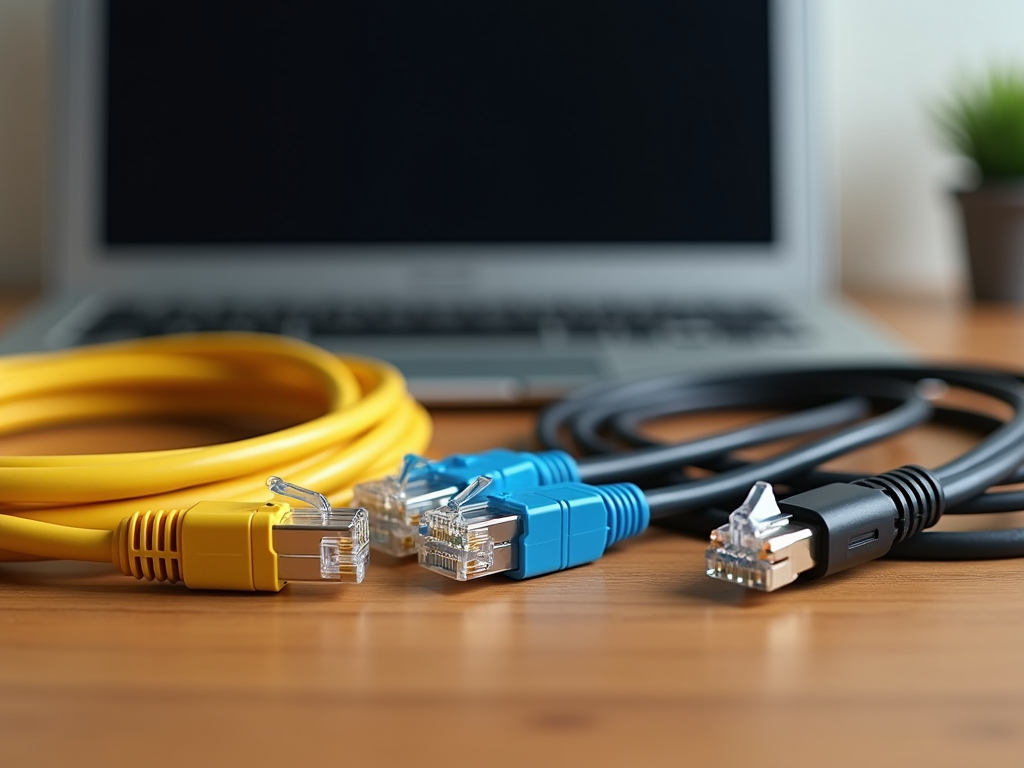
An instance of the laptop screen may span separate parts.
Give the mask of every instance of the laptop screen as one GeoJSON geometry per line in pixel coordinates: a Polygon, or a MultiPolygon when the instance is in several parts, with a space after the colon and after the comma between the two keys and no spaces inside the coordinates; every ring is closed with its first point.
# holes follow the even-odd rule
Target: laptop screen
{"type": "Polygon", "coordinates": [[[109,247],[236,244],[632,242],[671,243],[772,243],[774,234],[768,14],[767,0],[684,2],[677,0],[350,0],[346,2],[218,2],[110,0],[107,13],[101,221],[104,241],[109,247]]]}

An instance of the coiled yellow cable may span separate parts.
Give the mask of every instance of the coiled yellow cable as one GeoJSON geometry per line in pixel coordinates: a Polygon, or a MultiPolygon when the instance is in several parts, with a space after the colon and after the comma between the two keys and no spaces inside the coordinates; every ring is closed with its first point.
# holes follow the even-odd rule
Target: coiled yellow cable
{"type": "Polygon", "coordinates": [[[133,453],[51,456],[0,456],[0,561],[42,558],[66,558],[109,562],[112,532],[124,518],[140,510],[183,508],[202,500],[264,501],[271,498],[264,481],[272,473],[323,493],[337,506],[349,501],[353,483],[394,471],[404,454],[423,452],[430,439],[430,417],[407,393],[401,375],[386,363],[362,358],[340,358],[314,346],[284,337],[244,333],[213,333],[166,337],[0,359],[0,436],[57,425],[137,417],[170,417],[270,415],[296,425],[275,432],[213,446],[133,453]]]}

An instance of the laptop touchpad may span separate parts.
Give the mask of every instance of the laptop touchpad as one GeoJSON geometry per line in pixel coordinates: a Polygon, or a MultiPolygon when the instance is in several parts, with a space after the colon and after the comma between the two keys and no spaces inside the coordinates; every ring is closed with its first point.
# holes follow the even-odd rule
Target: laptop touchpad
{"type": "Polygon", "coordinates": [[[457,358],[404,359],[396,356],[388,356],[389,360],[398,366],[408,378],[410,391],[417,399],[433,405],[468,404],[524,403],[546,401],[556,398],[601,374],[601,368],[594,358],[579,356],[552,358],[524,356],[512,359],[491,357],[457,358]]]}
{"type": "Polygon", "coordinates": [[[406,376],[412,378],[481,378],[496,377],[507,378],[512,374],[522,378],[559,378],[592,377],[601,373],[601,368],[593,358],[586,356],[493,358],[481,357],[447,359],[442,355],[428,359],[420,358],[416,359],[388,356],[388,360],[401,369],[406,376]]]}

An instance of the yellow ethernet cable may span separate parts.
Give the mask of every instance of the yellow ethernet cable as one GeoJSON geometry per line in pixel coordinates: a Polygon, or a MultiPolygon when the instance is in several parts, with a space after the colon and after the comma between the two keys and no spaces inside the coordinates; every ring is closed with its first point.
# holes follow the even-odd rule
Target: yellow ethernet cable
{"type": "Polygon", "coordinates": [[[0,561],[52,558],[110,562],[137,578],[176,581],[200,588],[279,589],[288,580],[343,580],[362,571],[349,563],[366,536],[365,512],[330,506],[348,502],[353,484],[394,469],[405,454],[424,450],[430,439],[430,417],[408,394],[400,374],[385,363],[363,358],[340,358],[314,346],[284,337],[245,333],[209,333],[157,338],[0,359],[0,436],[57,425],[129,418],[274,415],[296,424],[276,432],[213,446],[133,453],[50,456],[0,456],[0,561]],[[209,564],[234,561],[237,568],[230,574],[218,574],[209,564]],[[264,483],[268,475],[285,475],[299,484],[286,483],[275,477],[264,483]]]}

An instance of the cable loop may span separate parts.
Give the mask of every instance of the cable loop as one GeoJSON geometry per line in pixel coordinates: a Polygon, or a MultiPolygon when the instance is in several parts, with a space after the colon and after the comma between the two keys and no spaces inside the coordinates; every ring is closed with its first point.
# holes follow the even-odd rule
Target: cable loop
{"type": "MultiPolygon", "coordinates": [[[[0,551],[0,560],[15,559],[16,553],[44,557],[45,541],[48,528],[4,526],[6,517],[70,527],[62,536],[76,529],[112,531],[122,519],[138,511],[185,508],[198,500],[270,500],[266,476],[279,473],[304,486],[313,487],[340,505],[350,498],[352,484],[397,468],[404,454],[422,452],[431,438],[429,416],[408,394],[399,372],[381,361],[351,357],[341,358],[312,345],[286,337],[250,333],[203,333],[136,340],[0,360],[0,435],[71,424],[109,420],[251,417],[271,416],[291,425],[266,434],[210,446],[129,453],[47,456],[0,456],[0,551]]],[[[63,556],[65,550],[55,547],[53,556],[63,556]]]]}
{"type": "MultiPolygon", "coordinates": [[[[702,519],[701,529],[720,523],[723,514],[707,511],[715,506],[735,505],[757,480],[784,484],[799,492],[830,482],[858,480],[862,475],[823,470],[822,463],[927,422],[954,424],[978,432],[982,438],[970,451],[930,471],[939,485],[904,477],[904,469],[885,474],[886,492],[898,499],[945,498],[946,514],[1010,511],[1024,508],[1024,492],[986,493],[991,487],[1024,480],[1024,384],[1018,374],[991,370],[936,366],[907,366],[784,371],[710,376],[676,375],[647,380],[601,384],[578,392],[542,412],[536,431],[545,448],[577,449],[588,455],[579,463],[582,479],[642,479],[650,502],[652,519],[679,516],[702,519]],[[726,408],[783,409],[786,414],[677,445],[660,445],[643,433],[643,423],[658,418],[726,408]],[[946,386],[988,396],[1009,405],[1014,415],[1005,421],[965,408],[934,402],[946,386]],[[758,461],[742,460],[735,451],[787,438],[802,438],[805,442],[758,461]]],[[[907,519],[897,538],[906,542],[892,549],[893,555],[920,558],[1024,557],[1024,529],[968,534],[918,532],[935,520],[907,519]]]]}

